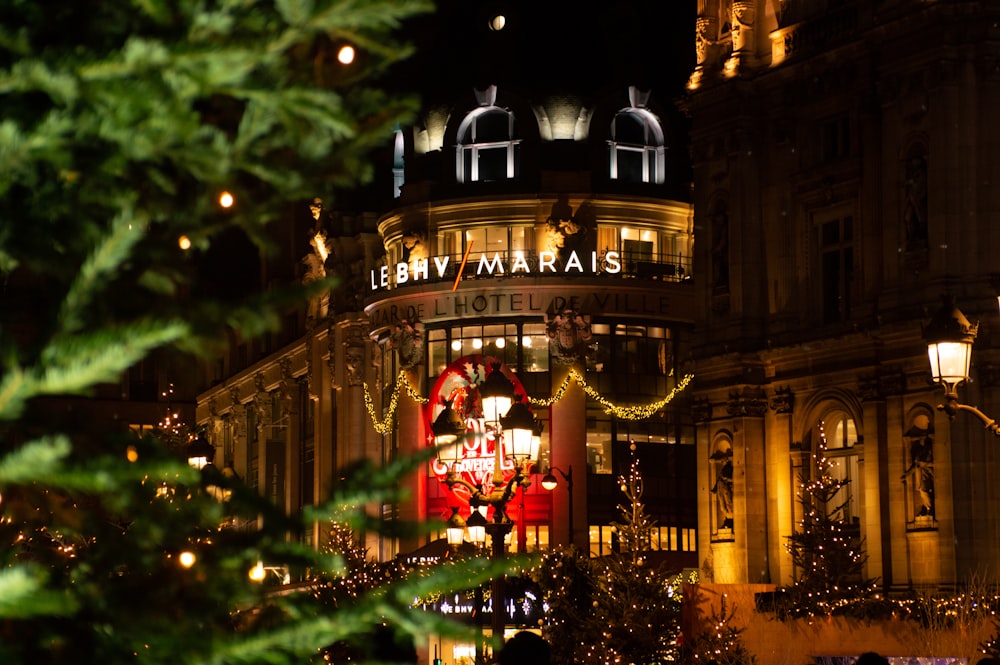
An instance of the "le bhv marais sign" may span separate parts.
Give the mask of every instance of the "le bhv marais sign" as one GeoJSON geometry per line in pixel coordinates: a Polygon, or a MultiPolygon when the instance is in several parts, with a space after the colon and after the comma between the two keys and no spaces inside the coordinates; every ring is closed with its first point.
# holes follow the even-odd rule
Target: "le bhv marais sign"
{"type": "MultiPolygon", "coordinates": [[[[490,254],[483,252],[474,258],[467,256],[463,259],[460,271],[471,262],[476,264],[476,276],[519,275],[596,274],[600,272],[611,274],[621,273],[621,261],[618,251],[608,251],[600,255],[594,251],[581,255],[574,251],[568,252],[561,266],[557,265],[557,253],[549,251],[541,251],[538,255],[537,266],[531,266],[523,254],[516,254],[506,266],[499,253],[490,254]]],[[[387,288],[392,284],[397,286],[431,280],[438,281],[443,280],[451,261],[451,256],[418,259],[413,261],[397,263],[392,271],[388,265],[370,270],[370,287],[372,292],[387,288]]]]}

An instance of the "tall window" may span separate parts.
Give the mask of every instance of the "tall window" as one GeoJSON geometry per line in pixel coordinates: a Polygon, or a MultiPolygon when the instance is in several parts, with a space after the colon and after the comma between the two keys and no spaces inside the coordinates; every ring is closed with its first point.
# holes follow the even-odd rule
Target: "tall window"
{"type": "Polygon", "coordinates": [[[862,485],[860,477],[859,463],[860,459],[859,439],[855,423],[847,412],[840,410],[833,410],[825,415],[813,429],[812,435],[815,441],[826,440],[826,455],[831,464],[830,472],[833,477],[846,482],[829,503],[829,508],[843,505],[843,519],[850,524],[859,525],[861,516],[860,507],[862,485]]]}
{"type": "Polygon", "coordinates": [[[405,176],[404,165],[404,139],[402,131],[397,128],[394,132],[393,169],[393,194],[396,199],[401,195],[401,189],[404,183],[405,176]]]}
{"type": "Polygon", "coordinates": [[[638,108],[627,108],[618,112],[612,122],[609,141],[610,177],[615,180],[662,184],[664,180],[664,149],[663,132],[655,116],[646,109],[638,108]]]}
{"type": "Polygon", "coordinates": [[[515,179],[519,172],[518,162],[520,141],[517,137],[514,115],[510,112],[495,106],[479,108],[469,114],[463,121],[458,132],[457,161],[457,178],[459,182],[494,181],[515,179]]]}
{"type": "Polygon", "coordinates": [[[821,222],[818,229],[819,239],[822,321],[827,324],[849,320],[850,315],[852,282],[854,268],[853,233],[853,217],[849,215],[821,222]]]}

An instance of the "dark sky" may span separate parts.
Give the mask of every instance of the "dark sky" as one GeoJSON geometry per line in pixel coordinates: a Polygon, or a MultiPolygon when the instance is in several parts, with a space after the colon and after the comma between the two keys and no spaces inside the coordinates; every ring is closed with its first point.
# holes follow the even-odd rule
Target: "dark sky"
{"type": "Polygon", "coordinates": [[[696,2],[692,0],[574,0],[438,0],[438,11],[407,26],[406,38],[418,45],[418,56],[402,70],[407,85],[419,86],[425,94],[443,93],[460,81],[479,86],[489,83],[510,84],[526,92],[536,88],[546,90],[592,88],[596,80],[609,87],[635,84],[673,97],[680,93],[694,63],[693,33],[696,2]],[[489,19],[498,12],[506,16],[506,27],[499,32],[489,29],[489,19]]]}

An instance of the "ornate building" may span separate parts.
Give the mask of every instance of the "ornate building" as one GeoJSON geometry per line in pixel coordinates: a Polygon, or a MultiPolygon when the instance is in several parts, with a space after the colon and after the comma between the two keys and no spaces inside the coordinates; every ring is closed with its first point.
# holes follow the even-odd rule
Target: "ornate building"
{"type": "MultiPolygon", "coordinates": [[[[646,484],[646,510],[657,523],[651,543],[657,558],[677,570],[697,565],[694,434],[684,377],[694,318],[692,258],[694,234],[683,117],[670,101],[684,83],[659,90],[650,81],[665,81],[661,65],[642,54],[658,50],[655,24],[627,2],[608,10],[604,25],[587,18],[585,32],[571,3],[554,3],[551,17],[526,6],[501,21],[459,2],[441,25],[458,26],[455,49],[446,54],[447,75],[439,76],[441,41],[430,50],[436,67],[414,65],[428,86],[417,121],[397,132],[384,213],[345,219],[316,200],[285,229],[294,229],[298,279],[313,280],[333,273],[343,286],[290,314],[288,329],[304,332],[273,349],[236,339],[228,357],[212,369],[198,403],[198,422],[207,426],[218,458],[291,512],[326,497],[353,461],[368,459],[384,462],[428,446],[443,384],[468,377],[496,360],[515,378],[541,425],[542,452],[528,484],[506,508],[516,525],[508,547],[524,551],[570,542],[599,556],[618,546],[611,523],[621,520],[619,481],[635,449],[646,484]],[[625,35],[648,36],[611,70],[602,66],[609,53],[618,53],[625,35]],[[567,481],[551,492],[538,481],[551,468],[567,481]],[[604,33],[609,25],[620,29],[613,40],[604,33]]],[[[431,464],[410,482],[410,503],[370,507],[384,515],[444,522],[454,508],[468,518],[467,496],[449,490],[442,467],[431,464]]],[[[420,552],[433,538],[400,542],[369,535],[368,551],[383,558],[420,552]]],[[[493,461],[466,455],[465,469],[490,475],[493,461]]],[[[289,275],[287,264],[272,274],[289,275]]]]}
{"type": "Polygon", "coordinates": [[[973,362],[973,383],[963,390],[964,399],[991,414],[1000,413],[995,344],[998,237],[992,217],[1000,207],[994,118],[1000,109],[1000,6],[981,2],[831,1],[701,1],[696,22],[696,64],[683,105],[690,118],[694,184],[696,295],[695,382],[698,453],[699,555],[708,579],[721,583],[790,583],[796,576],[786,545],[802,513],[797,498],[800,478],[810,478],[814,455],[823,443],[839,477],[850,481],[837,497],[868,551],[866,577],[878,578],[887,589],[954,587],[977,573],[997,581],[1000,550],[1000,498],[991,474],[998,461],[997,444],[978,420],[960,412],[953,421],[936,409],[943,395],[931,381],[922,327],[948,293],[971,319],[981,320],[973,362]]]}

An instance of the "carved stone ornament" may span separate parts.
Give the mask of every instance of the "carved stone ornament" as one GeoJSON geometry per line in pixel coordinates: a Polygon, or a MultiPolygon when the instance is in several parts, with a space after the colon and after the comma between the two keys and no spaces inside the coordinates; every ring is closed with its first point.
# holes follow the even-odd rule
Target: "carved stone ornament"
{"type": "Polygon", "coordinates": [[[404,319],[396,325],[390,337],[391,347],[397,351],[400,367],[404,369],[410,369],[420,364],[423,360],[424,353],[422,325],[418,321],[411,322],[404,319]]]}
{"type": "Polygon", "coordinates": [[[903,395],[906,391],[906,377],[904,372],[900,369],[893,369],[882,374],[879,378],[880,389],[883,395],[887,396],[898,395],[903,395]]]}
{"type": "Polygon", "coordinates": [[[711,420],[712,414],[712,405],[709,399],[705,398],[693,400],[691,408],[692,418],[695,423],[701,423],[711,420]]]}
{"type": "Polygon", "coordinates": [[[558,365],[569,366],[585,360],[592,335],[590,324],[583,314],[568,309],[557,313],[546,315],[546,335],[549,340],[550,356],[554,363],[558,365]]]}
{"type": "Polygon", "coordinates": [[[345,330],[344,353],[344,360],[347,386],[361,386],[364,381],[365,336],[361,325],[351,325],[345,330]]]}
{"type": "Polygon", "coordinates": [[[878,379],[874,376],[867,376],[865,377],[859,377],[856,392],[860,400],[864,402],[877,400],[881,399],[878,379]]]}
{"type": "Polygon", "coordinates": [[[794,394],[790,388],[786,387],[776,389],[774,394],[771,399],[770,407],[775,413],[782,414],[792,413],[794,405],[794,394]]]}
{"type": "Polygon", "coordinates": [[[238,385],[229,387],[229,391],[231,403],[231,408],[235,408],[241,404],[241,400],[240,389],[238,385]]]}
{"type": "Polygon", "coordinates": [[[730,393],[727,405],[727,411],[730,416],[761,417],[765,415],[768,407],[768,403],[763,390],[759,388],[746,387],[741,391],[734,391],[730,393]]]}

